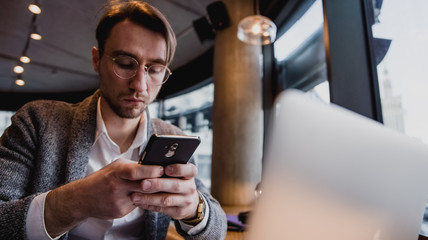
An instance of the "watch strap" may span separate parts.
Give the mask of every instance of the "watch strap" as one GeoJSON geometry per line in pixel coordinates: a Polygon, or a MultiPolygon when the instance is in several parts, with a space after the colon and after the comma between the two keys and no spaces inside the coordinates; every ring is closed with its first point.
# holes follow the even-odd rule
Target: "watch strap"
{"type": "Polygon", "coordinates": [[[197,214],[194,218],[188,219],[182,219],[181,221],[186,224],[195,226],[203,220],[205,213],[205,203],[204,199],[199,191],[198,192],[199,201],[197,209],[197,214]]]}

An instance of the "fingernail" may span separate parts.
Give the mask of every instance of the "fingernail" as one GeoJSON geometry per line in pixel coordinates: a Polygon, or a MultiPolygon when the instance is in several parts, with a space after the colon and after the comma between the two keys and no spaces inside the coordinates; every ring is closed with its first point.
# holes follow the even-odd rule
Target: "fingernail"
{"type": "Polygon", "coordinates": [[[165,168],[161,167],[159,169],[159,174],[162,175],[164,174],[164,169],[165,168]]]}
{"type": "Polygon", "coordinates": [[[141,201],[141,196],[136,194],[134,194],[133,198],[133,202],[138,203],[141,201]]]}
{"type": "Polygon", "coordinates": [[[152,184],[151,183],[149,180],[144,180],[143,183],[142,187],[144,191],[145,190],[149,190],[150,189],[152,184]]]}
{"type": "Polygon", "coordinates": [[[175,172],[174,171],[173,167],[167,167],[165,170],[165,171],[167,175],[171,175],[175,172]]]}

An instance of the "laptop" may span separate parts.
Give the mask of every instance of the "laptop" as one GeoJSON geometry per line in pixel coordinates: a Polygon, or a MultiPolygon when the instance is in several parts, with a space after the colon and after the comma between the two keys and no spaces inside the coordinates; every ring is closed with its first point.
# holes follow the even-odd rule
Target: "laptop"
{"type": "Polygon", "coordinates": [[[285,90],[276,100],[273,120],[268,138],[268,146],[265,154],[261,196],[257,199],[254,210],[250,216],[246,238],[252,240],[268,239],[307,240],[398,240],[417,239],[419,233],[428,196],[428,146],[416,140],[390,129],[377,122],[333,104],[323,103],[297,90],[285,90]]]}

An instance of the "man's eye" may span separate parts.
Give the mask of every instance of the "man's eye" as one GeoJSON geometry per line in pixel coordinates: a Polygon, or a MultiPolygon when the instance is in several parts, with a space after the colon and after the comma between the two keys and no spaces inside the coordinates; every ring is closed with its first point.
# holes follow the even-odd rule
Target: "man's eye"
{"type": "Polygon", "coordinates": [[[128,58],[116,58],[115,62],[120,68],[127,69],[134,69],[138,67],[138,65],[135,60],[128,58]]]}
{"type": "Polygon", "coordinates": [[[152,65],[148,70],[150,74],[159,74],[164,72],[165,71],[165,67],[160,65],[152,65]]]}

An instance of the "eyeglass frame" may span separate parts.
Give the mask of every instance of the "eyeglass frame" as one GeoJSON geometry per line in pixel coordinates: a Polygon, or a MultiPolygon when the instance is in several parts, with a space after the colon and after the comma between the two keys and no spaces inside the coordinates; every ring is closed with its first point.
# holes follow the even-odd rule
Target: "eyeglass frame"
{"type": "MultiPolygon", "coordinates": [[[[113,67],[113,71],[117,77],[121,78],[122,79],[130,79],[136,76],[137,72],[141,65],[139,61],[130,55],[122,54],[120,56],[128,57],[132,59],[136,62],[138,66],[134,71],[133,75],[129,77],[124,77],[119,75],[116,70],[115,65],[117,65],[120,69],[119,64],[117,64],[115,60],[119,58],[115,57],[114,57],[109,54],[105,53],[102,49],[98,49],[99,53],[107,56],[108,57],[112,60],[113,67]]],[[[154,64],[149,66],[143,65],[142,64],[143,68],[146,78],[147,77],[151,80],[153,79],[150,75],[148,70],[153,66],[160,66],[164,67],[166,71],[165,72],[166,79],[165,79],[159,84],[153,84],[152,80],[147,82],[151,85],[158,86],[165,84],[164,83],[170,78],[168,77],[172,75],[172,71],[166,65],[160,64],[154,64]]]]}

